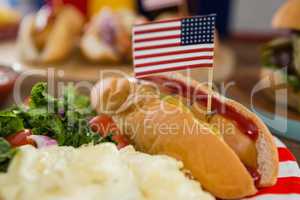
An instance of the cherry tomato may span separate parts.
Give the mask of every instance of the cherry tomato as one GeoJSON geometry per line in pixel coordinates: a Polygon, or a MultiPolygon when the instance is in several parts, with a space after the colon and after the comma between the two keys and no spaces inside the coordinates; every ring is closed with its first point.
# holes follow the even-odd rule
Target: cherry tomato
{"type": "Polygon", "coordinates": [[[106,137],[108,134],[113,133],[112,140],[117,143],[118,150],[119,149],[120,149],[128,145],[129,145],[129,141],[126,136],[121,134],[120,131],[115,123],[111,117],[106,115],[100,115],[93,118],[89,121],[90,128],[95,132],[99,134],[103,137],[106,137]]]}
{"type": "Polygon", "coordinates": [[[112,132],[117,134],[120,132],[116,125],[113,121],[111,117],[106,115],[100,115],[93,118],[89,121],[90,128],[95,132],[100,134],[102,137],[106,137],[109,133],[113,133],[112,132]]]}
{"type": "Polygon", "coordinates": [[[13,147],[17,147],[29,144],[34,146],[35,144],[33,140],[26,138],[31,135],[32,135],[31,132],[32,131],[28,129],[24,129],[24,130],[18,132],[14,134],[7,136],[6,139],[13,147]]]}
{"type": "Polygon", "coordinates": [[[129,145],[129,141],[125,135],[123,135],[117,134],[119,135],[114,135],[112,136],[112,140],[117,143],[117,148],[120,149],[121,149],[129,145]]]}

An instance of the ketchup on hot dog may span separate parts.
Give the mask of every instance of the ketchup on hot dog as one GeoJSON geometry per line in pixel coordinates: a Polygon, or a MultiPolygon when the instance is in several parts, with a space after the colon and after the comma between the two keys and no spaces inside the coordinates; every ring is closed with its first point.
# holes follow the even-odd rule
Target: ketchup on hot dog
{"type": "MultiPolygon", "coordinates": [[[[152,76],[148,77],[145,77],[142,79],[157,83],[173,94],[179,94],[186,98],[190,98],[190,101],[195,100],[202,105],[207,106],[208,97],[206,93],[200,90],[198,90],[192,86],[188,86],[183,82],[178,80],[170,79],[166,77],[160,76],[152,76]],[[200,98],[192,99],[195,95],[200,98]]],[[[253,140],[256,141],[258,137],[258,128],[254,122],[249,118],[242,115],[233,107],[225,104],[216,98],[212,96],[212,109],[214,112],[234,121],[235,121],[241,131],[253,140]]]]}

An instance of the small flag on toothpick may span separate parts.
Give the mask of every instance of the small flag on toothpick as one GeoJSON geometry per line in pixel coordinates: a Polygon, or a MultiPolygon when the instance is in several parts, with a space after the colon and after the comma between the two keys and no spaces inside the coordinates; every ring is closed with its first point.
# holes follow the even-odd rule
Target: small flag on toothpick
{"type": "Polygon", "coordinates": [[[209,68],[208,73],[208,85],[209,89],[207,105],[207,112],[210,113],[211,111],[212,83],[213,79],[213,69],[214,43],[214,37],[216,14],[211,14],[211,15],[188,17],[188,18],[160,21],[134,26],[133,31],[133,47],[134,69],[134,73],[137,78],[154,74],[172,71],[199,68],[209,68]]]}
{"type": "Polygon", "coordinates": [[[133,46],[134,68],[135,77],[147,76],[148,75],[170,71],[189,69],[203,67],[213,67],[214,41],[215,19],[217,15],[213,14],[211,15],[190,17],[188,18],[171,20],[161,21],[135,26],[133,29],[133,46]]]}

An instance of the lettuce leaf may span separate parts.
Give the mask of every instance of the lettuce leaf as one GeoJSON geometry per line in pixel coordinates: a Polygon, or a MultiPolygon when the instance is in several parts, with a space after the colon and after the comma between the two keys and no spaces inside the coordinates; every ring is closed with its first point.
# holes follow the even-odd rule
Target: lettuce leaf
{"type": "Polygon", "coordinates": [[[286,79],[288,83],[288,84],[292,86],[294,91],[297,92],[300,90],[300,81],[299,77],[295,75],[288,74],[286,75],[286,79]]]}
{"type": "Polygon", "coordinates": [[[23,119],[18,116],[13,110],[7,110],[9,111],[4,111],[0,112],[0,135],[1,137],[5,137],[11,134],[13,134],[19,131],[24,129],[23,123],[23,119]]]}
{"type": "Polygon", "coordinates": [[[56,98],[49,94],[47,90],[47,83],[38,83],[33,88],[31,94],[31,105],[28,111],[24,114],[26,122],[34,134],[45,134],[57,140],[60,146],[61,145],[78,147],[83,144],[92,143],[99,143],[101,139],[98,134],[92,132],[89,128],[87,120],[96,114],[90,107],[89,96],[80,95],[72,85],[69,85],[64,89],[62,97],[56,98]]]}
{"type": "Polygon", "coordinates": [[[11,146],[5,139],[0,137],[0,172],[4,172],[6,171],[10,161],[14,156],[17,150],[11,147],[11,146]]]}
{"type": "Polygon", "coordinates": [[[88,120],[97,114],[91,109],[90,104],[89,97],[84,95],[80,95],[72,85],[69,85],[64,91],[62,97],[57,98],[48,93],[48,87],[45,82],[38,83],[32,88],[29,108],[21,108],[23,107],[12,108],[7,111],[0,112],[0,136],[5,137],[25,128],[31,129],[33,134],[50,136],[58,141],[59,145],[70,145],[76,147],[89,143],[99,143],[102,139],[98,134],[94,133],[89,129],[88,120]]]}
{"type": "Polygon", "coordinates": [[[279,66],[278,64],[278,60],[276,60],[275,56],[275,52],[279,50],[289,48],[291,45],[291,40],[287,38],[280,38],[273,40],[262,47],[261,60],[263,66],[265,67],[276,68],[281,68],[286,66],[279,66]]]}
{"type": "Polygon", "coordinates": [[[295,69],[297,73],[297,75],[300,75],[300,37],[297,33],[295,36],[294,34],[292,38],[293,44],[293,60],[295,69]]]}

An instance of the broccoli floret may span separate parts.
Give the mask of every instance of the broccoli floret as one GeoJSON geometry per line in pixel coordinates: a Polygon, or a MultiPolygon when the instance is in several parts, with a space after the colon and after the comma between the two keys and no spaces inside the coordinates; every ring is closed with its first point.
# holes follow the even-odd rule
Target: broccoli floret
{"type": "Polygon", "coordinates": [[[36,83],[38,84],[34,85],[31,91],[31,93],[30,106],[33,107],[46,106],[48,102],[47,101],[47,97],[46,99],[47,93],[47,84],[45,83],[36,83]]]}
{"type": "Polygon", "coordinates": [[[64,130],[63,124],[61,120],[57,114],[48,112],[47,108],[36,108],[28,110],[27,114],[28,120],[27,120],[29,125],[32,129],[33,134],[43,135],[46,134],[62,134],[64,130]]]}
{"type": "Polygon", "coordinates": [[[24,129],[23,123],[23,119],[18,116],[13,110],[8,110],[10,111],[4,111],[0,112],[0,135],[1,137],[5,137],[11,134],[13,134],[19,131],[24,129]]]}
{"type": "Polygon", "coordinates": [[[41,82],[34,85],[31,91],[30,106],[30,108],[45,107],[49,107],[50,109],[50,105],[53,109],[56,109],[57,103],[57,99],[56,99],[52,96],[48,94],[48,90],[47,83],[43,82],[41,82]]]}

